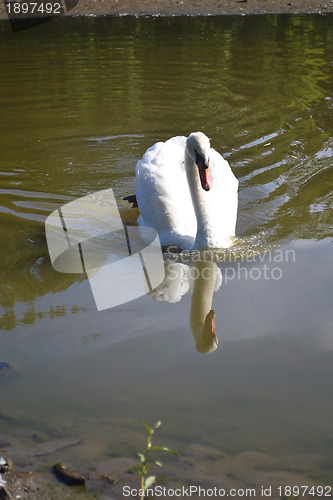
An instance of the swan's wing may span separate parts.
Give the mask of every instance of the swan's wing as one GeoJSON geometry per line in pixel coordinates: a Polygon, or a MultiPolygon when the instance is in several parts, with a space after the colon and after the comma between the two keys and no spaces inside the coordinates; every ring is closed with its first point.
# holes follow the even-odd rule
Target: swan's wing
{"type": "Polygon", "coordinates": [[[210,156],[210,166],[212,182],[212,187],[209,193],[209,203],[212,220],[214,221],[214,226],[219,228],[219,233],[228,236],[234,236],[237,217],[238,199],[238,181],[231,169],[228,162],[216,151],[212,148],[210,156]]]}
{"type": "Polygon", "coordinates": [[[196,232],[196,221],[185,171],[184,156],[186,141],[185,137],[179,136],[168,140],[164,143],[160,142],[148,149],[141,160],[137,163],[135,187],[138,204],[141,215],[138,222],[143,225],[154,227],[159,233],[161,245],[177,245],[183,248],[190,248],[193,243],[196,232]]]}

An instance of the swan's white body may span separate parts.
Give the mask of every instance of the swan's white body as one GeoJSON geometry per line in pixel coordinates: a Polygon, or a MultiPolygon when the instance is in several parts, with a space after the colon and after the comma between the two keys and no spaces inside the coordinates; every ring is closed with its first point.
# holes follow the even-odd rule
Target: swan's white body
{"type": "Polygon", "coordinates": [[[139,225],[144,225],[152,227],[158,231],[161,244],[165,246],[174,245],[185,250],[229,247],[235,234],[235,229],[237,214],[237,196],[238,182],[231,170],[227,161],[210,146],[208,138],[203,134],[199,132],[190,135],[188,139],[182,136],[174,137],[164,142],[158,142],[147,150],[142,159],[138,161],[136,168],[136,179],[135,183],[137,203],[141,214],[138,220],[139,225]],[[195,158],[197,150],[209,165],[211,180],[211,187],[202,188],[199,173],[195,158]]]}

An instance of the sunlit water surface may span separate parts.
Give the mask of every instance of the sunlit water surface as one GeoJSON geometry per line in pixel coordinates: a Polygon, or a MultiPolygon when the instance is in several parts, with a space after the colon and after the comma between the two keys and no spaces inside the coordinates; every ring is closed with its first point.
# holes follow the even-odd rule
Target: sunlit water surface
{"type": "MultiPolygon", "coordinates": [[[[94,461],[113,454],[135,455],[130,443],[118,442],[114,429],[140,430],[140,419],[164,421],[163,439],[181,451],[190,443],[204,444],[232,454],[255,450],[284,458],[305,456],[309,461],[307,475],[329,481],[333,449],[332,418],[333,350],[332,287],[332,113],[333,16],[253,16],[209,18],[138,18],[65,19],[13,35],[7,23],[0,23],[1,55],[1,202],[1,310],[0,361],[14,363],[18,371],[1,379],[1,438],[28,445],[33,434],[49,436],[75,435],[95,445],[80,452],[94,461]],[[86,276],[58,273],[51,268],[45,240],[44,223],[47,216],[61,205],[95,191],[113,187],[124,219],[135,221],[136,216],[121,199],[134,191],[134,166],[148,146],[175,135],[185,135],[200,129],[210,137],[212,145],[228,160],[239,181],[239,213],[235,246],[217,262],[224,282],[212,296],[219,346],[213,354],[198,353],[191,323],[191,268],[183,261],[179,270],[185,280],[174,293],[166,289],[115,308],[97,312],[86,276]]],[[[297,460],[289,460],[287,470],[297,470],[297,460]]]]}

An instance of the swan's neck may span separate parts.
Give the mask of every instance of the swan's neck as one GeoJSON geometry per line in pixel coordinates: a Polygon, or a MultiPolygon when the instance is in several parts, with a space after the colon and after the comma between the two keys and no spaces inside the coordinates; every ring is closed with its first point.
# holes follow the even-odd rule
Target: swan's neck
{"type": "MultiPolygon", "coordinates": [[[[214,267],[210,268],[211,263],[207,263],[207,267],[200,268],[199,276],[195,281],[194,287],[192,295],[190,315],[190,320],[192,331],[195,337],[201,336],[206,317],[211,309],[216,278],[214,267]]],[[[195,269],[198,269],[197,265],[195,269]]]]}
{"type": "Polygon", "coordinates": [[[214,246],[213,242],[214,238],[212,223],[211,219],[209,215],[207,199],[209,192],[204,191],[201,185],[197,166],[186,150],[185,152],[185,166],[187,178],[197,222],[197,230],[196,239],[193,248],[196,249],[201,249],[210,248],[214,246]]]}

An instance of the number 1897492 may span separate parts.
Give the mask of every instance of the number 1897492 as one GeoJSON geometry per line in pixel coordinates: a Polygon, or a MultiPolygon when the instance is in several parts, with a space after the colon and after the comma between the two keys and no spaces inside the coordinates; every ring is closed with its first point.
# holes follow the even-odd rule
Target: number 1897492
{"type": "Polygon", "coordinates": [[[276,489],[278,489],[279,496],[284,497],[300,497],[304,496],[323,497],[332,497],[332,486],[280,486],[276,489]]]}
{"type": "Polygon", "coordinates": [[[63,13],[63,7],[60,2],[44,2],[46,3],[38,2],[6,2],[6,6],[8,14],[20,15],[21,14],[26,15],[30,15],[34,14],[37,15],[44,14],[59,15],[63,13]]]}

